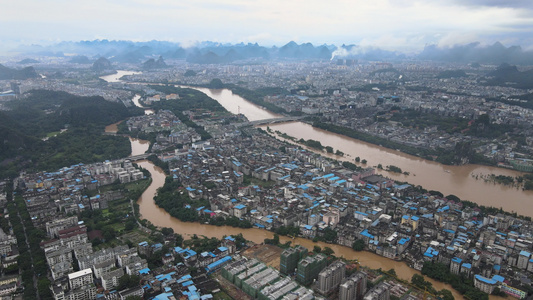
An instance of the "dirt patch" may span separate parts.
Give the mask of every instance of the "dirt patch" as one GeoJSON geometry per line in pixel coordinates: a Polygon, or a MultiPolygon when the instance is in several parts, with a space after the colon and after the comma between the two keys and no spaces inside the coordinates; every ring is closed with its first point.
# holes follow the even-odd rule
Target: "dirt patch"
{"type": "Polygon", "coordinates": [[[256,245],[247,249],[242,255],[249,258],[255,258],[269,266],[279,270],[280,262],[280,256],[283,250],[282,248],[272,245],[256,245]]]}
{"type": "Polygon", "coordinates": [[[214,274],[213,275],[214,279],[220,284],[222,290],[233,299],[246,300],[252,300],[252,298],[243,291],[230,282],[224,278],[222,276],[220,271],[219,271],[214,274]]]}

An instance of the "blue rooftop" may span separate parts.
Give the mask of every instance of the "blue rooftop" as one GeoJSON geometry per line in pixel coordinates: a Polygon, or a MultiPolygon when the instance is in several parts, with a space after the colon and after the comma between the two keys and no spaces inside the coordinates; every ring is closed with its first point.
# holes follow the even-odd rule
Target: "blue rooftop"
{"type": "Polygon", "coordinates": [[[233,208],[240,210],[245,208],[247,207],[243,204],[240,204],[236,206],[233,208]]]}
{"type": "Polygon", "coordinates": [[[455,258],[452,258],[452,262],[459,263],[459,265],[462,261],[463,260],[457,257],[453,257],[455,258]]]}

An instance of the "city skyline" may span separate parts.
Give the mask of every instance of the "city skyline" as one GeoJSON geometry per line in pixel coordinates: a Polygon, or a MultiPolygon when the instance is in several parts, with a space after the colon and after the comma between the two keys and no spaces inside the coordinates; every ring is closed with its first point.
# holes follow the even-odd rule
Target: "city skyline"
{"type": "Polygon", "coordinates": [[[476,0],[462,1],[392,1],[380,0],[371,2],[337,0],[332,2],[312,1],[228,1],[206,0],[190,2],[179,2],[167,0],[149,1],[143,0],[110,2],[101,0],[76,2],[23,0],[4,4],[0,16],[0,36],[3,41],[3,50],[8,50],[20,45],[42,44],[48,45],[63,41],[73,41],[101,39],[142,41],[157,40],[177,42],[186,47],[208,40],[223,43],[256,42],[260,44],[281,46],[292,40],[298,43],[310,42],[316,44],[351,44],[407,52],[420,52],[425,45],[432,44],[445,47],[476,42],[486,45],[499,41],[507,46],[520,45],[527,50],[533,49],[533,40],[530,36],[533,26],[533,4],[527,1],[476,0]]]}

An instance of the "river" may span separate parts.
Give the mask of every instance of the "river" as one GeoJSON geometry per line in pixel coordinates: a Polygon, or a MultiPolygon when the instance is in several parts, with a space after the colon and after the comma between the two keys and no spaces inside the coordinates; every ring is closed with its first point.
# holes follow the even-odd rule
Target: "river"
{"type": "MultiPolygon", "coordinates": [[[[135,162],[141,167],[149,171],[152,177],[152,183],[143,193],[137,202],[139,205],[141,218],[146,219],[156,226],[173,228],[174,232],[182,235],[186,238],[195,234],[199,236],[222,238],[223,236],[232,235],[243,234],[244,238],[257,243],[261,243],[267,238],[272,238],[273,234],[268,231],[255,228],[247,229],[237,228],[226,226],[216,226],[197,223],[186,222],[182,222],[175,218],[154,203],[154,198],[158,188],[163,186],[166,176],[162,170],[149,161],[145,160],[135,162]]],[[[280,239],[283,243],[291,239],[293,245],[301,245],[311,250],[316,245],[323,247],[329,247],[334,251],[336,256],[345,258],[351,260],[357,259],[361,265],[371,268],[376,269],[380,268],[384,270],[395,269],[399,278],[409,281],[414,274],[421,274],[403,262],[391,260],[373,253],[364,251],[360,252],[355,252],[350,248],[338,245],[328,244],[321,242],[315,243],[310,240],[301,238],[290,239],[282,236],[280,239]]],[[[132,155],[136,155],[144,153],[148,148],[150,142],[131,138],[132,155]]],[[[456,300],[464,298],[449,285],[427,278],[437,290],[444,289],[451,290],[456,300]]],[[[491,299],[499,299],[501,298],[491,296],[491,299]]]]}
{"type": "MultiPolygon", "coordinates": [[[[149,171],[152,177],[152,183],[138,200],[141,217],[149,221],[156,226],[173,228],[175,232],[185,237],[193,235],[221,238],[226,235],[234,235],[242,233],[245,238],[256,243],[261,243],[266,238],[272,238],[273,234],[268,231],[254,228],[250,229],[244,229],[225,226],[215,226],[196,223],[182,222],[172,217],[164,210],[156,206],[153,199],[158,188],[164,185],[165,175],[163,171],[148,161],[143,160],[136,163],[149,171]]],[[[370,164],[385,163],[383,159],[375,162],[371,162],[372,158],[377,159],[382,158],[379,154],[375,156],[370,155],[376,151],[382,151],[384,156],[393,155],[400,157],[405,157],[406,162],[412,162],[415,167],[417,162],[424,166],[431,163],[421,159],[351,139],[315,129],[305,124],[298,122],[270,126],[272,128],[297,137],[305,135],[304,138],[323,139],[322,144],[332,146],[346,153],[352,153],[347,148],[356,146],[361,147],[358,151],[367,151],[367,155],[357,152],[359,156],[368,160],[370,164]],[[297,132],[300,127],[306,133],[293,132],[287,129],[295,126],[304,126],[295,128],[297,132]],[[337,142],[336,138],[340,139],[339,144],[327,144],[337,142]],[[311,134],[308,138],[305,134],[311,134]]],[[[323,247],[329,247],[334,251],[336,256],[343,257],[350,260],[357,259],[361,265],[375,269],[380,268],[384,270],[395,269],[399,278],[409,281],[414,274],[421,273],[409,267],[403,262],[391,260],[366,251],[356,252],[347,247],[319,242],[315,243],[310,240],[299,238],[291,239],[293,245],[301,245],[311,250],[316,245],[323,247]]],[[[220,97],[225,97],[231,108],[226,109],[237,114],[240,106],[240,112],[248,116],[248,112],[243,109],[249,107],[261,111],[254,111],[249,120],[257,120],[277,116],[257,106],[246,106],[250,103],[239,97],[234,97],[229,90],[210,90],[208,95],[216,100],[220,97]]],[[[147,141],[131,139],[132,155],[145,153],[149,146],[147,141]]],[[[464,299],[449,285],[427,278],[437,290],[445,288],[451,291],[456,299],[464,299]]],[[[106,131],[116,130],[117,123],[106,127],[106,131]]],[[[418,172],[401,165],[394,160],[394,164],[412,172],[418,172]]],[[[456,174],[457,170],[445,168],[451,173],[441,172],[447,174],[456,174]]],[[[281,243],[290,240],[286,237],[280,237],[281,243]]],[[[490,296],[490,299],[504,299],[499,297],[490,296]]],[[[411,179],[423,176],[422,175],[407,177],[411,179]]],[[[219,101],[223,106],[225,102],[219,101]]],[[[456,167],[464,168],[469,166],[456,167]]],[[[461,197],[456,191],[455,194],[461,197]]],[[[206,89],[197,89],[201,91],[206,89]]]]}
{"type": "Polygon", "coordinates": [[[117,70],[116,73],[108,75],[102,76],[100,78],[106,81],[111,83],[116,82],[122,82],[121,77],[128,75],[142,74],[139,72],[133,71],[117,70]]]}
{"type": "Polygon", "coordinates": [[[150,115],[155,113],[153,109],[147,108],[142,105],[139,101],[141,98],[142,97],[138,94],[136,94],[132,99],[132,101],[136,107],[143,108],[146,115],[150,115]]]}
{"type": "MultiPolygon", "coordinates": [[[[141,217],[149,221],[156,226],[173,228],[174,232],[180,234],[186,238],[195,234],[201,236],[221,238],[224,236],[242,234],[245,239],[257,243],[261,243],[267,238],[273,238],[273,234],[268,231],[255,228],[245,229],[226,226],[216,226],[197,223],[183,222],[173,217],[163,209],[158,207],[155,203],[153,199],[156,193],[157,189],[163,185],[165,181],[165,174],[160,168],[152,164],[150,161],[143,160],[135,162],[141,167],[148,170],[152,176],[152,183],[137,201],[139,205],[141,217]]],[[[281,236],[280,241],[284,243],[290,240],[293,246],[298,245],[302,245],[311,251],[316,244],[322,248],[329,247],[334,251],[336,256],[345,258],[351,260],[357,260],[363,266],[375,269],[380,268],[384,270],[394,269],[399,278],[409,281],[414,274],[420,274],[420,272],[409,267],[406,263],[389,259],[367,251],[356,252],[348,247],[320,242],[314,242],[310,240],[302,238],[296,238],[292,239],[287,237],[281,236]]],[[[456,299],[465,299],[449,285],[426,277],[426,280],[430,281],[437,290],[446,289],[450,290],[456,299]]],[[[504,299],[500,297],[490,296],[491,300],[504,299]]],[[[143,150],[142,148],[133,152],[138,153],[143,150]]],[[[132,148],[138,147],[132,143],[132,148]]]]}
{"type": "MultiPolygon", "coordinates": [[[[268,125],[272,130],[276,130],[296,138],[319,140],[323,146],[330,146],[345,153],[347,157],[343,159],[353,161],[356,156],[367,160],[367,166],[388,165],[394,165],[411,174],[407,175],[383,171],[379,172],[390,178],[415,185],[419,185],[426,189],[439,191],[446,195],[453,194],[464,200],[468,200],[486,206],[492,206],[512,212],[517,212],[522,215],[533,216],[533,191],[527,191],[490,182],[475,178],[476,175],[487,175],[492,174],[512,176],[518,176],[523,173],[512,170],[488,166],[478,165],[448,166],[393,150],[319,129],[302,122],[290,122],[268,125]]],[[[279,116],[245,100],[228,89],[213,89],[190,87],[202,92],[216,100],[229,111],[233,113],[243,113],[250,121],[279,117],[279,116]]]]}
{"type": "MultiPolygon", "coordinates": [[[[143,168],[148,170],[152,176],[152,183],[138,200],[141,218],[149,220],[155,226],[172,228],[177,233],[182,235],[186,238],[194,234],[201,236],[221,238],[228,235],[235,235],[242,233],[245,239],[258,243],[262,243],[264,239],[274,237],[271,232],[257,228],[245,229],[226,226],[217,226],[187,222],[182,222],[177,219],[172,217],[164,210],[156,205],[153,199],[158,188],[164,185],[165,175],[163,171],[148,161],[143,160],[136,163],[143,168]]],[[[282,236],[280,239],[283,243],[291,239],[292,245],[302,245],[311,251],[316,244],[322,248],[329,247],[334,251],[336,256],[345,258],[351,260],[357,259],[361,265],[371,268],[376,269],[380,268],[384,270],[395,269],[399,278],[410,281],[411,277],[415,274],[421,273],[409,267],[403,262],[391,260],[373,253],[364,251],[360,252],[355,252],[350,248],[342,246],[320,242],[315,243],[310,240],[301,238],[290,239],[282,236]]],[[[449,285],[439,282],[427,278],[437,290],[444,289],[451,290],[456,300],[463,297],[459,294],[449,285]]]]}

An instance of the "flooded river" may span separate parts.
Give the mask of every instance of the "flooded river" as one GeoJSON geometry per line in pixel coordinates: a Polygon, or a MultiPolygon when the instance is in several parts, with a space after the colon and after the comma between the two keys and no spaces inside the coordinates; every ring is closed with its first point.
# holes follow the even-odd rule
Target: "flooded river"
{"type": "MultiPolygon", "coordinates": [[[[414,185],[419,185],[426,189],[439,191],[446,195],[453,194],[464,200],[472,201],[487,206],[501,207],[505,210],[533,217],[533,191],[524,191],[520,189],[484,181],[480,179],[476,179],[476,175],[487,175],[492,174],[514,176],[518,176],[523,173],[511,170],[481,165],[448,166],[382,147],[319,129],[302,122],[290,122],[278,124],[268,125],[272,130],[276,130],[296,138],[319,140],[323,146],[330,146],[348,155],[344,158],[353,162],[355,157],[367,160],[367,166],[388,165],[394,165],[409,173],[409,176],[385,171],[381,172],[383,175],[399,181],[405,181],[414,185]]],[[[270,112],[248,101],[226,89],[193,88],[206,94],[217,101],[229,111],[233,113],[241,112],[251,121],[279,117],[279,115],[270,112]]]]}
{"type": "MultiPolygon", "coordinates": [[[[279,130],[297,138],[320,140],[323,145],[329,145],[350,155],[352,159],[357,156],[367,160],[369,165],[376,165],[380,162],[384,165],[393,164],[417,176],[394,175],[386,172],[389,177],[422,186],[427,189],[439,190],[445,194],[454,194],[460,197],[486,205],[501,206],[506,209],[519,211],[524,214],[533,215],[533,210],[524,206],[533,194],[506,188],[498,185],[488,184],[472,178],[470,174],[489,173],[512,175],[519,173],[490,167],[471,165],[455,167],[442,165],[398,152],[313,128],[309,125],[299,122],[292,122],[269,126],[274,130],[279,130]]],[[[144,160],[136,162],[152,174],[152,183],[138,200],[141,217],[160,227],[169,227],[185,237],[194,235],[220,238],[224,236],[242,233],[245,238],[256,243],[261,243],[266,238],[272,238],[273,233],[259,229],[244,229],[225,226],[219,227],[205,224],[182,222],[172,217],[164,210],[156,206],[153,199],[158,188],[164,185],[165,177],[163,171],[148,161],[144,160]]],[[[371,268],[387,270],[393,268],[401,279],[410,280],[413,275],[420,273],[401,262],[388,259],[369,252],[356,252],[347,247],[319,242],[315,243],[303,238],[291,239],[293,246],[298,244],[310,249],[317,245],[323,248],[330,247],[337,256],[352,260],[357,259],[360,264],[371,268]]],[[[200,88],[198,89],[218,101],[231,112],[244,114],[251,120],[259,120],[278,116],[250,103],[228,90],[212,90],[200,88]]],[[[142,154],[148,149],[149,143],[143,140],[131,139],[132,155],[142,154]]],[[[437,290],[445,288],[453,292],[455,299],[464,299],[450,286],[427,278],[437,290]]],[[[116,130],[117,123],[106,127],[106,131],[116,130]]],[[[282,243],[290,239],[280,237],[282,243]]],[[[503,299],[492,295],[489,299],[503,299]]]]}
{"type": "MultiPolygon", "coordinates": [[[[236,235],[241,233],[245,239],[258,243],[262,243],[264,239],[274,237],[271,232],[257,228],[245,229],[226,226],[217,226],[180,221],[156,205],[153,199],[158,188],[164,185],[165,175],[163,171],[148,161],[144,160],[136,162],[139,166],[148,170],[152,176],[152,183],[138,200],[141,217],[148,220],[156,226],[172,228],[177,233],[183,235],[186,239],[194,234],[201,236],[221,238],[228,235],[236,235]]],[[[357,252],[348,247],[320,242],[316,243],[310,240],[301,238],[290,239],[282,236],[280,239],[282,243],[290,240],[293,246],[298,245],[302,245],[311,251],[316,244],[322,248],[329,247],[334,251],[336,256],[345,258],[351,260],[358,260],[361,265],[371,268],[376,269],[380,268],[384,270],[394,269],[399,278],[410,281],[411,277],[415,274],[421,273],[413,269],[403,262],[392,260],[367,251],[357,252]]],[[[451,290],[456,300],[464,298],[449,285],[427,278],[437,290],[446,289],[451,290]]],[[[491,296],[490,299],[503,299],[503,298],[491,296]]]]}
{"type": "Polygon", "coordinates": [[[129,75],[141,74],[141,72],[132,71],[118,70],[117,69],[116,73],[108,75],[102,76],[100,78],[106,81],[111,83],[116,82],[122,82],[121,77],[129,75]]]}

